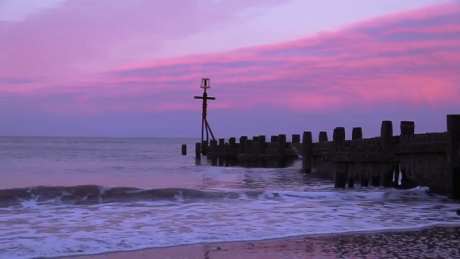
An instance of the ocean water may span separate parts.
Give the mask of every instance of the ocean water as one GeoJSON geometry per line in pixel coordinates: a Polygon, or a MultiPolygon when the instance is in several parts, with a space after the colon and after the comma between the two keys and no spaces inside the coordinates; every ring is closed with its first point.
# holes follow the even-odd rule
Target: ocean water
{"type": "Polygon", "coordinates": [[[301,174],[299,162],[286,169],[267,169],[211,167],[204,162],[196,166],[192,150],[194,139],[172,139],[62,138],[41,138],[1,137],[0,144],[0,258],[27,258],[100,253],[102,252],[220,241],[255,240],[301,235],[416,228],[438,225],[460,225],[460,217],[455,214],[460,205],[445,197],[433,194],[425,186],[407,190],[375,188],[357,188],[350,190],[335,190],[330,180],[301,174]],[[180,156],[180,146],[183,142],[189,144],[189,156],[180,156]]]}

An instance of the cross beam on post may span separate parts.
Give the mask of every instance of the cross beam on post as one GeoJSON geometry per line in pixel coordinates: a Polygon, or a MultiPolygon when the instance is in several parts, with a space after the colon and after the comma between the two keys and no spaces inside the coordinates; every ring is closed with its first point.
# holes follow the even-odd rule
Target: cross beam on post
{"type": "Polygon", "coordinates": [[[202,121],[201,138],[201,142],[204,143],[204,142],[209,143],[209,135],[211,135],[212,139],[212,140],[216,140],[213,132],[211,128],[207,119],[207,101],[210,100],[217,100],[215,99],[217,98],[208,96],[207,91],[210,87],[210,79],[208,78],[203,78],[202,81],[201,88],[204,89],[203,94],[202,96],[194,96],[194,99],[201,99],[202,101],[202,121]]]}

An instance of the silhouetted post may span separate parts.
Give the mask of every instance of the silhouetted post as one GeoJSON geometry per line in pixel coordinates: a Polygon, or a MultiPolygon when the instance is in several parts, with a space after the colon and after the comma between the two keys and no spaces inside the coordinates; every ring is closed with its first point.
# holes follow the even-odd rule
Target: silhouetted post
{"type": "Polygon", "coordinates": [[[400,123],[400,127],[401,137],[413,137],[415,134],[415,123],[412,121],[401,121],[400,123]]]}
{"type": "Polygon", "coordinates": [[[229,143],[225,143],[224,146],[224,156],[223,154],[224,162],[225,166],[229,166],[230,164],[229,154],[230,152],[230,145],[229,143]]]}
{"type": "Polygon", "coordinates": [[[274,135],[276,136],[271,136],[271,143],[277,143],[279,139],[279,136],[274,135]]]}
{"type": "Polygon", "coordinates": [[[371,181],[372,186],[376,187],[380,186],[380,175],[375,173],[372,173],[372,183],[371,181]]]}
{"type": "Polygon", "coordinates": [[[278,136],[279,148],[279,152],[284,158],[285,152],[287,141],[286,135],[282,134],[281,134],[279,135],[278,136]]]}
{"type": "Polygon", "coordinates": [[[393,187],[399,187],[399,183],[400,171],[400,166],[399,164],[394,166],[393,179],[393,187]]]}
{"type": "Polygon", "coordinates": [[[366,169],[367,167],[366,163],[364,166],[364,170],[361,173],[360,180],[361,181],[360,184],[362,187],[368,187],[369,183],[369,173],[366,169]]]}
{"type": "MultiPolygon", "coordinates": [[[[338,161],[336,161],[336,165],[335,166],[336,170],[335,175],[335,187],[338,188],[345,188],[348,176],[348,167],[346,163],[338,161]]],[[[336,152],[342,150],[344,146],[345,142],[345,128],[341,127],[338,127],[334,129],[333,135],[333,139],[336,152]]]]}
{"type": "Polygon", "coordinates": [[[198,160],[202,159],[201,158],[201,143],[196,143],[195,146],[195,158],[198,160]]]}
{"type": "Polygon", "coordinates": [[[252,139],[248,139],[246,142],[246,153],[251,154],[255,153],[254,152],[254,144],[252,139]]]}
{"type": "Polygon", "coordinates": [[[451,175],[452,183],[452,196],[456,199],[460,199],[460,115],[447,115],[447,125],[448,147],[448,153],[447,151],[449,171],[451,175]]]}
{"type": "Polygon", "coordinates": [[[327,143],[328,141],[328,135],[326,131],[321,131],[319,134],[319,143],[327,143]]]}
{"type": "Polygon", "coordinates": [[[305,173],[311,173],[312,165],[312,156],[313,150],[312,133],[310,132],[304,132],[303,135],[303,141],[302,145],[303,151],[303,169],[305,173]]]}
{"type": "MultiPolygon", "coordinates": [[[[201,142],[204,143],[206,142],[206,146],[209,142],[209,133],[214,141],[216,139],[215,138],[212,130],[207,119],[207,104],[208,100],[214,100],[217,98],[213,97],[209,97],[206,90],[210,88],[210,79],[206,78],[203,78],[202,81],[201,87],[203,90],[203,95],[201,96],[195,96],[194,99],[201,99],[202,101],[202,121],[201,138],[201,142]]],[[[205,152],[202,154],[206,154],[207,148],[202,147],[204,148],[201,149],[205,152]]]]}
{"type": "Polygon", "coordinates": [[[352,134],[352,140],[359,140],[363,139],[363,132],[361,127],[355,127],[354,129],[353,127],[352,134]]]}
{"type": "Polygon", "coordinates": [[[208,153],[208,143],[207,141],[203,141],[202,144],[202,153],[203,155],[207,155],[208,153]]]}
{"type": "Polygon", "coordinates": [[[225,143],[225,139],[224,138],[220,138],[219,140],[218,147],[219,147],[219,151],[221,151],[222,148],[222,151],[225,143]]]}
{"type": "Polygon", "coordinates": [[[252,140],[253,152],[256,155],[260,154],[260,148],[259,137],[257,136],[253,136],[252,140]]]}
{"type": "Polygon", "coordinates": [[[258,146],[259,153],[257,156],[259,166],[265,167],[267,162],[264,155],[266,152],[266,145],[267,147],[266,141],[266,137],[263,135],[259,135],[257,141],[258,139],[258,146]]]}
{"type": "Polygon", "coordinates": [[[262,135],[261,134],[258,138],[260,147],[259,146],[260,150],[260,153],[263,154],[266,152],[266,136],[262,135]]]}
{"type": "Polygon", "coordinates": [[[350,188],[354,188],[354,178],[353,177],[349,177],[348,180],[348,187],[350,188]]]}
{"type": "Polygon", "coordinates": [[[391,149],[393,138],[393,128],[392,121],[383,121],[381,127],[381,144],[384,151],[387,151],[391,149]]]}
{"type": "Polygon", "coordinates": [[[245,153],[247,152],[246,143],[248,139],[248,137],[246,136],[241,136],[240,139],[240,153],[245,153]]]}
{"type": "Polygon", "coordinates": [[[338,127],[334,129],[333,136],[333,140],[336,147],[336,148],[340,149],[344,146],[345,142],[345,128],[341,127],[338,127]]]}
{"type": "Polygon", "coordinates": [[[210,145],[210,146],[207,158],[211,160],[211,163],[213,166],[217,165],[218,152],[218,148],[217,141],[215,140],[211,140],[210,145]]]}
{"type": "Polygon", "coordinates": [[[219,140],[218,149],[218,162],[219,166],[223,166],[224,165],[225,155],[225,140],[224,138],[220,138],[219,140]]]}
{"type": "MultiPolygon", "coordinates": [[[[383,121],[381,127],[381,143],[383,151],[385,156],[389,156],[392,152],[393,140],[393,126],[392,121],[383,121]]],[[[393,175],[394,165],[390,164],[385,164],[382,166],[383,180],[383,186],[386,187],[391,187],[393,184],[393,175]]]]}
{"type": "Polygon", "coordinates": [[[278,135],[278,141],[279,147],[278,145],[279,150],[279,154],[280,158],[279,163],[278,165],[282,167],[283,166],[285,165],[286,159],[286,146],[287,142],[286,135],[282,134],[278,135]]]}
{"type": "Polygon", "coordinates": [[[292,137],[292,144],[299,144],[300,142],[300,135],[298,134],[293,134],[292,137]]]}
{"type": "Polygon", "coordinates": [[[236,138],[232,137],[230,138],[229,139],[229,144],[228,159],[230,163],[231,164],[232,164],[236,163],[236,159],[238,151],[237,145],[236,142],[236,138]]]}
{"type": "Polygon", "coordinates": [[[183,156],[187,155],[187,145],[185,144],[184,143],[181,147],[181,152],[183,156]]]}
{"type": "Polygon", "coordinates": [[[347,164],[342,162],[337,162],[336,165],[335,184],[335,188],[344,188],[346,187],[348,171],[347,170],[347,164]]]}

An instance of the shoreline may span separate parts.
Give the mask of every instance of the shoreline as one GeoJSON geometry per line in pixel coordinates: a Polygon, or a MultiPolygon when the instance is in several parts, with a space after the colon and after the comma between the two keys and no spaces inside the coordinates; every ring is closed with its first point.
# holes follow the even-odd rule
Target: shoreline
{"type": "Polygon", "coordinates": [[[269,259],[282,258],[308,258],[312,257],[333,258],[339,256],[352,257],[369,256],[374,257],[396,252],[392,257],[405,253],[405,258],[420,258],[420,254],[429,252],[438,246],[441,250],[435,252],[432,256],[443,258],[460,257],[460,224],[439,224],[438,225],[401,229],[366,230],[336,233],[313,234],[256,240],[245,240],[188,244],[164,247],[154,247],[123,251],[123,250],[83,255],[62,256],[53,258],[95,259],[106,258],[110,259],[129,258],[163,258],[178,259],[187,258],[191,259],[198,258],[238,258],[242,259],[249,258],[265,258],[269,259]],[[414,253],[410,253],[410,248],[415,249],[414,253]],[[405,247],[404,251],[398,251],[405,247]]]}

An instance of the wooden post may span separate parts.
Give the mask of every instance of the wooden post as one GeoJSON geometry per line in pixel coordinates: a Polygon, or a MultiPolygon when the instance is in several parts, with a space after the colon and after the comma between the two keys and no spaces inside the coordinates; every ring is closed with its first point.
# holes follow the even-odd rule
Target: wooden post
{"type": "Polygon", "coordinates": [[[401,121],[400,124],[400,132],[401,132],[400,136],[403,137],[413,137],[415,134],[415,123],[412,121],[401,121]]]}
{"type": "Polygon", "coordinates": [[[383,121],[381,127],[381,142],[382,148],[386,151],[390,150],[392,145],[393,137],[393,128],[392,121],[383,121]]]}
{"type": "Polygon", "coordinates": [[[460,115],[447,115],[447,125],[448,147],[448,152],[447,152],[449,171],[451,176],[452,186],[451,184],[452,193],[452,197],[456,199],[460,199],[460,115]]]}
{"type": "Polygon", "coordinates": [[[211,140],[209,149],[208,156],[207,155],[208,160],[211,160],[211,165],[216,166],[217,164],[218,152],[218,148],[217,141],[215,140],[211,140]]]}
{"type": "Polygon", "coordinates": [[[241,136],[240,139],[240,153],[246,153],[247,149],[246,147],[246,143],[248,139],[248,137],[246,136],[241,136]]]}
{"type": "Polygon", "coordinates": [[[319,143],[327,143],[328,141],[328,136],[326,131],[321,131],[319,134],[319,143]]]}
{"type": "Polygon", "coordinates": [[[347,165],[346,163],[336,162],[335,184],[335,188],[344,188],[346,187],[348,171],[347,170],[347,165]]]}
{"type": "Polygon", "coordinates": [[[369,174],[368,170],[367,170],[369,166],[368,164],[365,164],[361,167],[363,167],[361,172],[360,179],[361,184],[360,182],[361,187],[368,187],[369,185],[369,174]]]}
{"type": "Polygon", "coordinates": [[[236,142],[236,138],[232,137],[230,138],[229,139],[229,145],[228,152],[227,156],[229,161],[229,164],[232,165],[236,164],[236,161],[238,150],[236,142]]]}
{"type": "Polygon", "coordinates": [[[230,145],[229,143],[225,143],[224,145],[223,152],[224,165],[227,166],[231,165],[230,164],[230,145]]]}
{"type": "Polygon", "coordinates": [[[253,136],[252,141],[253,148],[253,152],[256,156],[260,154],[260,146],[259,137],[257,136],[253,136]]]}
{"type": "MultiPolygon", "coordinates": [[[[383,121],[381,127],[381,145],[385,156],[390,157],[393,151],[393,128],[392,121],[383,121]]],[[[393,187],[393,174],[394,166],[390,160],[382,165],[380,171],[382,175],[379,177],[382,179],[382,183],[384,187],[393,187]]],[[[375,184],[377,184],[375,179],[375,184]]]]}
{"type": "Polygon", "coordinates": [[[279,136],[278,134],[279,150],[280,154],[283,156],[284,156],[287,142],[286,135],[282,134],[280,134],[279,136]]]}
{"type": "Polygon", "coordinates": [[[353,127],[352,134],[352,140],[359,140],[363,139],[363,132],[361,127],[355,127],[354,129],[353,127]]]}
{"type": "Polygon", "coordinates": [[[303,169],[305,173],[311,173],[312,169],[312,152],[313,154],[312,147],[312,133],[310,132],[304,132],[303,135],[303,141],[302,145],[303,153],[303,169]]]}
{"type": "Polygon", "coordinates": [[[279,159],[278,164],[279,167],[284,167],[286,163],[286,146],[287,142],[286,135],[282,134],[281,133],[278,137],[279,159]]]}
{"type": "Polygon", "coordinates": [[[218,162],[219,166],[223,166],[225,161],[225,140],[224,138],[220,138],[219,140],[218,149],[218,162]]]}
{"type": "Polygon", "coordinates": [[[266,138],[264,135],[260,135],[258,138],[258,147],[259,153],[257,156],[258,162],[257,160],[258,166],[265,167],[267,162],[264,155],[266,152],[267,146],[266,142],[266,138]]]}
{"type": "Polygon", "coordinates": [[[333,140],[337,148],[342,148],[345,143],[345,128],[341,127],[338,127],[334,129],[333,136],[333,140]]]}
{"type": "Polygon", "coordinates": [[[298,134],[293,134],[292,137],[292,144],[299,144],[300,142],[300,135],[298,134]]]}
{"type": "Polygon", "coordinates": [[[262,135],[261,134],[258,138],[260,147],[259,147],[261,155],[262,153],[263,155],[266,151],[266,136],[262,135]]]}
{"type": "Polygon", "coordinates": [[[208,151],[208,143],[207,141],[203,141],[201,146],[202,150],[202,154],[205,155],[207,155],[208,151]]]}
{"type": "Polygon", "coordinates": [[[376,174],[377,173],[372,173],[372,186],[376,187],[380,186],[380,175],[376,174]]]}
{"type": "Polygon", "coordinates": [[[182,144],[181,148],[181,152],[183,156],[186,156],[187,154],[187,145],[186,144],[182,144]]]}
{"type": "MultiPolygon", "coordinates": [[[[345,188],[346,186],[347,181],[348,177],[348,167],[347,163],[340,161],[336,161],[335,164],[335,187],[338,188],[345,188]]],[[[333,134],[333,139],[336,153],[337,152],[342,150],[345,143],[345,128],[341,127],[337,127],[336,129],[335,127],[333,134]]]]}
{"type": "Polygon", "coordinates": [[[350,188],[354,188],[354,177],[353,176],[349,176],[348,179],[348,187],[350,188]]]}
{"type": "Polygon", "coordinates": [[[195,156],[197,160],[200,160],[201,158],[201,142],[200,144],[199,142],[195,144],[195,156]]]}

